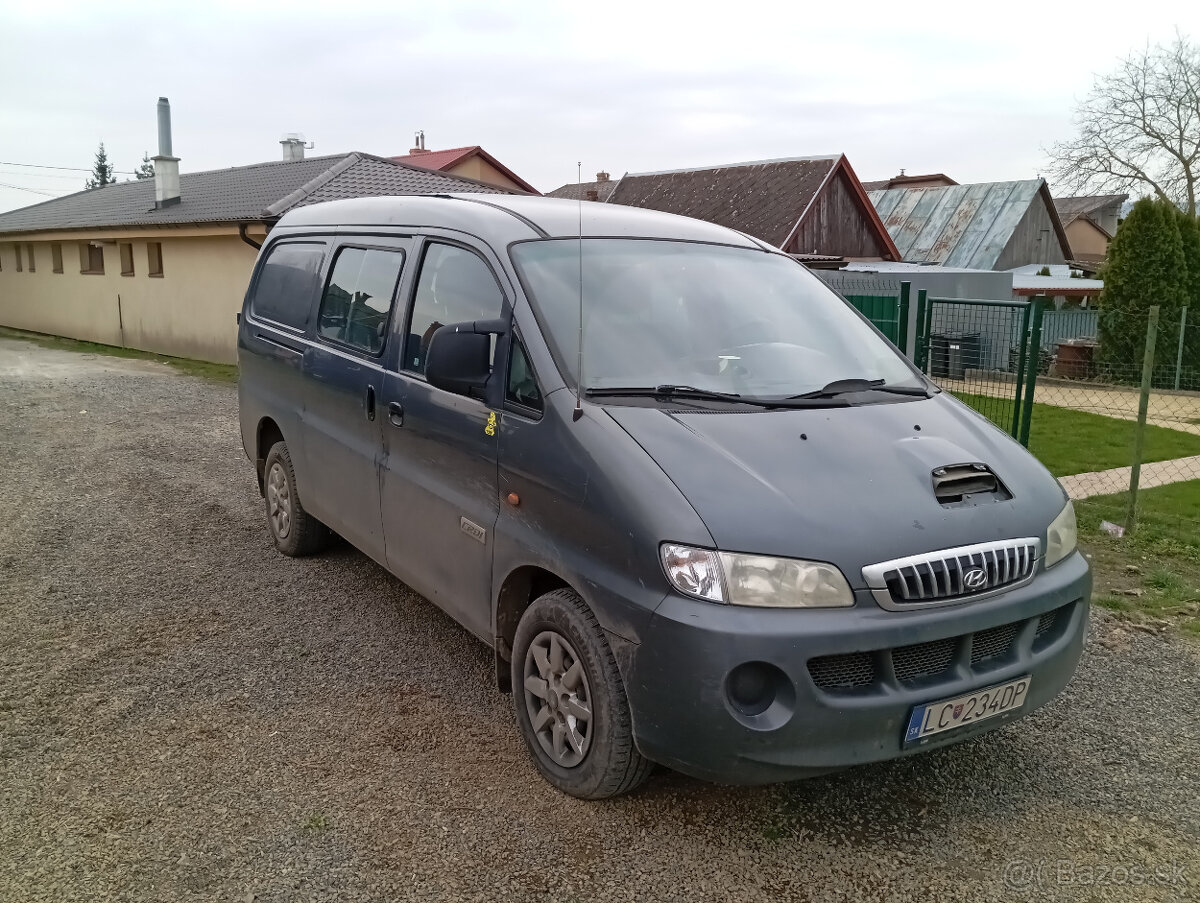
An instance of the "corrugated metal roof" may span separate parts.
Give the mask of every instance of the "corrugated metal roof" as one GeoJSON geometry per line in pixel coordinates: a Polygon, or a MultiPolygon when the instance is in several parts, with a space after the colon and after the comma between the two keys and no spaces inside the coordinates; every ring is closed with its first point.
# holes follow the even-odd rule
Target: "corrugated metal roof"
{"type": "Polygon", "coordinates": [[[432,194],[460,192],[510,193],[497,187],[396,162],[360,152],[312,158],[299,161],[279,161],[204,172],[180,173],[181,203],[161,209],[154,209],[154,179],[124,182],[55,199],[0,214],[0,234],[58,230],[273,220],[291,208],[328,200],[379,195],[432,194]]]}
{"type": "MultiPolygon", "coordinates": [[[[949,266],[992,270],[1027,211],[1045,190],[1045,180],[1036,180],[870,191],[869,196],[904,259],[915,262],[931,262],[949,266]]],[[[1065,247],[1065,236],[1059,236],[1065,247]]]]}

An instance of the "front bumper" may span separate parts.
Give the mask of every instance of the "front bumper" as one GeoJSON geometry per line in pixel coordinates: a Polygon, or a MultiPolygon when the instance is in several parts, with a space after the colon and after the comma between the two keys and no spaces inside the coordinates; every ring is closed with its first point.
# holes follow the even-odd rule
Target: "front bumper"
{"type": "Polygon", "coordinates": [[[791,780],[958,742],[1019,718],[1055,697],[1070,680],[1082,651],[1092,582],[1087,563],[1078,552],[1024,586],[985,601],[918,611],[891,612],[881,609],[866,591],[857,592],[855,608],[823,611],[751,609],[713,604],[670,594],[658,608],[624,672],[638,747],[646,757],[687,774],[721,783],[752,784],[791,780]],[[904,747],[904,732],[914,705],[967,693],[1026,675],[1032,676],[1029,696],[1021,709],[934,737],[922,745],[904,747]]]}

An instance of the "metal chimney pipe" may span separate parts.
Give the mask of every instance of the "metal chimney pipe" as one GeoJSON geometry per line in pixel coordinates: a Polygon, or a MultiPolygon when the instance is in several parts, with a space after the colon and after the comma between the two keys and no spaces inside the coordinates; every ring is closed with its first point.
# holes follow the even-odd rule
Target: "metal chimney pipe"
{"type": "Polygon", "coordinates": [[[158,145],[158,152],[159,156],[169,157],[173,156],[172,149],[171,119],[169,99],[160,96],[157,103],[158,145]]]}
{"type": "Polygon", "coordinates": [[[154,157],[155,207],[159,209],[181,203],[181,196],[179,172],[179,158],[173,157],[169,100],[165,97],[159,97],[157,106],[159,153],[154,157]]]}

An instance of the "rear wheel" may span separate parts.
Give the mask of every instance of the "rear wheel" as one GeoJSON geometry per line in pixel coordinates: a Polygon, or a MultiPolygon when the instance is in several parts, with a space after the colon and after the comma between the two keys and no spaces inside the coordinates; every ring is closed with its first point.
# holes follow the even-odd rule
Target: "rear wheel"
{"type": "Polygon", "coordinates": [[[296,557],[315,553],[327,546],[330,536],[328,529],[304,509],[297,491],[295,473],[286,444],[280,440],[271,447],[264,465],[264,492],[268,525],[276,548],[285,555],[296,557]]]}
{"type": "Polygon", "coordinates": [[[602,799],[628,792],[643,782],[653,767],[635,748],[627,699],[614,656],[593,614],[574,590],[559,589],[539,597],[523,614],[516,631],[511,669],[514,707],[518,725],[539,770],[548,781],[566,793],[584,799],[602,799]]]}

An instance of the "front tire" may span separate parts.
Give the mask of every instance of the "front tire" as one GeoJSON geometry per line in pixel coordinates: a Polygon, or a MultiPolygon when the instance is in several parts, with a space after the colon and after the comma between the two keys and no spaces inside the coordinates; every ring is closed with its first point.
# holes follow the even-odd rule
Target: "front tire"
{"type": "Polygon", "coordinates": [[[268,525],[276,548],[282,553],[291,557],[306,556],[320,551],[329,543],[330,533],[326,527],[304,509],[298,494],[294,469],[286,444],[280,440],[271,447],[264,465],[264,492],[268,525]]]}
{"type": "Polygon", "coordinates": [[[550,783],[571,796],[592,800],[608,798],[633,790],[647,778],[653,766],[635,747],[628,703],[615,659],[598,623],[577,592],[561,588],[540,597],[522,614],[514,639],[511,671],[515,716],[522,735],[539,771],[550,783]]]}

